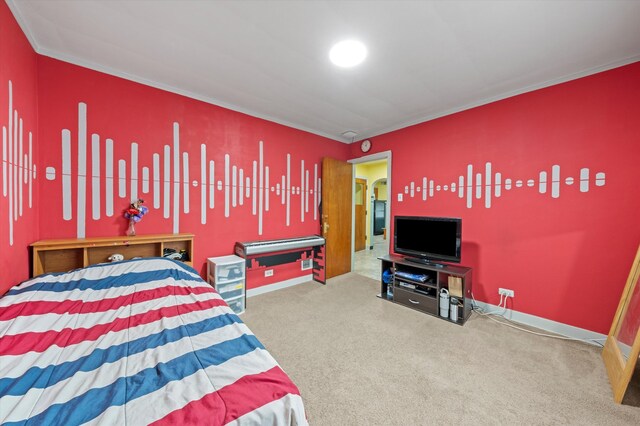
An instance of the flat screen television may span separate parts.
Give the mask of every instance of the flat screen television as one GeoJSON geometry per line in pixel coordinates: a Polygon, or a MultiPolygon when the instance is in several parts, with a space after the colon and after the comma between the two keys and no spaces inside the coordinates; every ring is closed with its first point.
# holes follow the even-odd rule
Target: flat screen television
{"type": "Polygon", "coordinates": [[[394,253],[406,255],[408,260],[416,261],[422,263],[430,263],[434,261],[443,261],[459,263],[461,259],[461,244],[462,222],[461,218],[413,216],[394,216],[394,253]]]}

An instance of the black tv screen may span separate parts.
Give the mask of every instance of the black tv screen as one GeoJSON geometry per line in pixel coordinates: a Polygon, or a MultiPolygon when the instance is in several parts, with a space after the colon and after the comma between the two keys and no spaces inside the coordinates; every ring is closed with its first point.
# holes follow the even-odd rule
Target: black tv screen
{"type": "Polygon", "coordinates": [[[394,252],[405,255],[425,261],[439,260],[459,263],[461,258],[461,238],[462,222],[460,218],[409,216],[394,216],[394,252]]]}

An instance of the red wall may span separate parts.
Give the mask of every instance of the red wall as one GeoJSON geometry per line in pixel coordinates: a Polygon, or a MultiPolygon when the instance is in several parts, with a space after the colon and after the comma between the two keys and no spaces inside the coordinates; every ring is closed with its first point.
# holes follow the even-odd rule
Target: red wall
{"type": "Polygon", "coordinates": [[[2,251],[0,265],[0,295],[16,283],[29,277],[29,254],[28,245],[37,239],[38,229],[38,197],[37,182],[40,178],[38,169],[34,182],[33,169],[34,159],[38,159],[37,106],[37,56],[19,27],[5,2],[0,2],[0,126],[4,132],[3,145],[2,170],[0,176],[2,187],[0,194],[0,247],[2,251]],[[15,123],[16,113],[18,126],[11,125],[12,132],[9,132],[9,120],[10,114],[15,123]],[[29,136],[31,132],[32,148],[29,152],[29,136]],[[10,98],[12,103],[11,111],[9,110],[10,98]],[[20,120],[22,124],[22,132],[20,132],[20,120]],[[31,205],[28,199],[31,192],[31,205]],[[18,157],[22,151],[21,162],[18,157]],[[8,86],[11,85],[11,97],[8,86]],[[12,156],[8,156],[10,147],[12,156]],[[27,155],[26,163],[23,155],[27,155]],[[19,178],[16,182],[14,176],[19,178]]]}
{"type": "MultiPolygon", "coordinates": [[[[392,214],[459,216],[463,218],[463,264],[474,267],[474,296],[479,300],[498,304],[497,287],[516,290],[512,309],[606,334],[638,244],[640,231],[637,219],[640,146],[640,63],[539,90],[373,138],[374,151],[393,151],[393,171],[390,195],[392,214]],[[437,191],[426,201],[407,192],[402,203],[396,198],[408,186],[421,187],[423,176],[442,186],[466,177],[469,164],[474,168],[472,205],[452,191],[437,191]],[[501,197],[491,196],[491,206],[485,206],[485,195],[475,198],[475,172],[484,179],[487,162],[491,164],[491,176],[502,173],[501,197]],[[559,197],[551,196],[552,166],[560,166],[559,197]],[[588,191],[580,192],[580,169],[589,169],[588,191]],[[549,173],[547,193],[539,193],[541,171],[549,173]],[[523,180],[522,188],[505,189],[504,179],[523,180]],[[595,173],[605,173],[604,186],[595,186],[595,173]],[[572,186],[566,183],[567,176],[574,179],[572,186]]],[[[8,194],[0,199],[0,246],[3,250],[0,292],[28,276],[28,244],[36,239],[123,234],[127,225],[120,212],[130,203],[132,143],[138,143],[138,173],[141,180],[143,167],[153,168],[153,155],[158,153],[162,169],[165,145],[170,147],[169,218],[163,215],[163,195],[159,208],[155,208],[152,193],[144,194],[139,179],[134,186],[151,211],[138,226],[138,233],[195,232],[196,236],[195,266],[201,270],[206,257],[231,253],[234,241],[286,237],[317,233],[318,227],[312,193],[302,215],[300,194],[292,193],[288,226],[286,208],[275,191],[269,191],[269,205],[253,213],[251,197],[225,210],[225,188],[217,189],[218,181],[225,182],[225,155],[229,156],[230,174],[234,165],[251,177],[254,160],[258,167],[262,140],[264,173],[269,166],[271,188],[287,173],[287,155],[290,155],[291,187],[301,187],[301,168],[309,171],[311,189],[315,167],[324,155],[343,159],[360,155],[357,145],[349,146],[222,108],[37,55],[32,50],[3,1],[0,5],[0,125],[8,127],[8,83],[12,81],[13,105],[23,120],[23,136],[33,132],[33,156],[38,164],[31,209],[25,199],[28,186],[23,185],[23,214],[14,221],[11,235],[8,194]],[[215,161],[215,208],[206,208],[202,224],[200,180],[201,144],[206,145],[206,161],[215,161]],[[106,138],[113,139],[113,216],[106,213],[106,138]],[[179,126],[180,190],[179,211],[174,215],[173,151],[175,122],[179,126]],[[78,162],[79,103],[86,105],[86,176],[78,162]],[[69,171],[71,190],[63,197],[62,130],[68,128],[70,153],[69,171]],[[189,201],[183,204],[182,154],[187,152],[189,201]],[[125,195],[118,195],[118,160],[126,160],[125,195]],[[99,168],[100,208],[93,209],[93,175],[99,168]],[[99,135],[100,167],[92,168],[92,136],[99,135]],[[62,217],[65,201],[69,207],[69,218],[62,217]],[[82,202],[80,187],[87,189],[82,202]],[[38,205],[46,206],[39,215],[38,205]]]]}
{"type": "MultiPolygon", "coordinates": [[[[498,305],[497,289],[501,287],[516,290],[512,309],[602,333],[607,333],[640,240],[638,183],[640,179],[640,62],[630,65],[511,98],[372,138],[374,151],[392,150],[392,185],[389,196],[392,215],[458,216],[463,218],[462,264],[474,268],[474,296],[478,300],[498,305]],[[473,166],[473,198],[471,207],[467,207],[466,191],[460,199],[457,192],[434,191],[434,197],[423,201],[421,195],[404,194],[405,186],[421,187],[423,176],[442,186],[458,182],[460,174],[466,178],[468,164],[473,166]],[[492,197],[490,207],[485,206],[485,174],[487,162],[491,163],[491,176],[500,171],[502,179],[523,180],[523,187],[507,190],[502,185],[500,198],[492,197]],[[550,195],[553,165],[560,165],[559,197],[550,195]],[[580,171],[589,168],[588,192],[580,192],[580,171]],[[547,171],[549,184],[545,194],[539,192],[540,171],[547,171]],[[476,172],[482,173],[482,198],[475,198],[476,172]],[[597,172],[605,173],[604,186],[596,186],[594,178],[597,172]],[[574,183],[567,186],[566,177],[573,177],[574,183]],[[398,201],[398,193],[403,193],[403,202],[398,201]],[[526,186],[531,178],[533,187],[526,186]]],[[[353,156],[360,156],[357,144],[351,147],[353,156]]],[[[491,194],[496,189],[492,177],[491,194]]]]}
{"type": "Polygon", "coordinates": [[[314,172],[320,178],[322,156],[346,159],[349,147],[338,142],[195,100],[41,56],[38,60],[40,133],[43,141],[40,169],[55,168],[55,176],[40,180],[43,205],[47,205],[47,213],[40,216],[40,239],[68,237],[124,235],[127,223],[121,214],[132,198],[132,143],[138,143],[138,179],[134,186],[150,211],[136,227],[139,234],[187,232],[196,234],[194,267],[203,273],[205,257],[231,254],[236,241],[292,237],[319,233],[319,223],[314,206],[314,172]],[[256,161],[256,181],[259,186],[261,140],[263,148],[263,183],[269,168],[268,206],[264,191],[262,209],[257,195],[255,215],[253,209],[253,192],[248,199],[244,190],[240,206],[239,181],[233,186],[233,165],[238,181],[240,169],[253,181],[253,162],[256,161]],[[290,155],[290,186],[300,189],[302,170],[309,173],[309,190],[291,193],[288,226],[286,207],[276,189],[287,172],[287,155],[290,155]],[[62,150],[63,128],[69,131],[71,190],[66,192],[70,213],[67,220],[64,216],[64,206],[62,150]],[[160,172],[160,206],[154,209],[153,181],[149,185],[150,193],[143,193],[142,168],[148,167],[153,180],[153,154],[159,154],[160,172]],[[107,197],[106,138],[113,139],[113,216],[107,214],[107,197]],[[80,114],[79,103],[86,104],[86,182],[77,177],[84,175],[79,157],[80,114]],[[178,125],[180,166],[178,215],[174,214],[174,122],[178,125]],[[169,218],[164,217],[164,145],[170,147],[169,218]],[[205,168],[205,224],[202,223],[201,160],[201,144],[206,145],[205,168]],[[209,160],[214,160],[215,172],[214,208],[209,208],[209,160]],[[184,202],[183,152],[188,154],[189,175],[186,181],[189,192],[188,204],[184,202]],[[125,195],[119,196],[119,160],[126,161],[125,195]],[[99,168],[92,167],[94,155],[92,134],[98,135],[99,168]],[[95,177],[99,190],[99,206],[93,207],[93,191],[94,173],[99,170],[99,177],[95,177]],[[225,155],[229,155],[229,179],[225,179],[225,155]],[[229,202],[225,204],[225,189],[229,186],[229,202]],[[85,187],[85,201],[82,201],[81,187],[85,187]],[[231,195],[236,188],[236,207],[231,195]],[[262,233],[260,233],[260,211],[262,211],[262,233]],[[304,218],[301,214],[301,200],[304,204],[304,218]]]}

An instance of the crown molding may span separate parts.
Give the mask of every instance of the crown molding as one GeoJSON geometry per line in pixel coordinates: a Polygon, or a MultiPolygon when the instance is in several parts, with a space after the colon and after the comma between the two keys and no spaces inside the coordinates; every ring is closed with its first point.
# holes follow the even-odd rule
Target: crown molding
{"type": "Polygon", "coordinates": [[[37,42],[34,36],[27,25],[19,9],[15,3],[16,0],[5,0],[5,1],[18,24],[21,29],[25,35],[27,39],[36,53],[39,53],[40,47],[37,42]]]}
{"type": "Polygon", "coordinates": [[[636,55],[606,64],[556,78],[539,83],[527,86],[523,88],[507,92],[470,103],[416,119],[410,120],[394,126],[375,131],[375,133],[366,133],[358,136],[362,139],[371,138],[415,125],[430,121],[460,112],[530,92],[578,79],[634,63],[640,61],[640,55],[636,55]]]}
{"type": "Polygon", "coordinates": [[[335,141],[346,144],[350,142],[330,134],[298,125],[294,123],[261,113],[210,97],[200,95],[196,93],[132,74],[97,63],[81,59],[72,55],[64,54],[60,52],[45,48],[36,49],[37,54],[89,69],[162,90],[183,96],[217,106],[271,122],[326,138],[335,141]]]}

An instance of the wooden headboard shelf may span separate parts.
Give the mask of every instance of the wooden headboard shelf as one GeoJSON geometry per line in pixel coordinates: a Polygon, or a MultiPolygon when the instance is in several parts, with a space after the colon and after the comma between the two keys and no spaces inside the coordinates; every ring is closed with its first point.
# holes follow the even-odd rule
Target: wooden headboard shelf
{"type": "Polygon", "coordinates": [[[193,234],[181,233],[183,234],[166,234],[87,238],[81,239],[66,239],[44,240],[31,244],[33,254],[32,277],[43,273],[56,272],[63,272],[99,263],[108,262],[108,257],[115,253],[122,254],[126,260],[135,257],[161,257],[165,248],[170,248],[178,251],[187,250],[189,261],[185,262],[190,265],[193,258],[193,234]]]}

